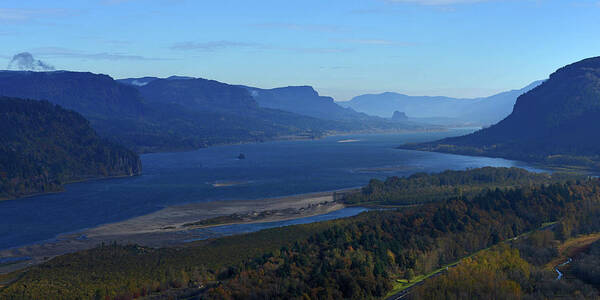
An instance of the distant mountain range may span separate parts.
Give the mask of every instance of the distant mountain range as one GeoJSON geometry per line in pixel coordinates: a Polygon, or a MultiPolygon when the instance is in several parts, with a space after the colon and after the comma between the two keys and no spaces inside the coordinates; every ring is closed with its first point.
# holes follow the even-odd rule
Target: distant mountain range
{"type": "Polygon", "coordinates": [[[293,86],[270,89],[263,89],[243,86],[250,91],[250,93],[260,106],[270,108],[283,110],[323,119],[336,120],[362,120],[367,121],[372,120],[376,120],[376,118],[363,113],[359,113],[350,108],[345,108],[337,104],[332,97],[320,96],[311,86],[293,86]]]}
{"type": "Polygon", "coordinates": [[[399,122],[408,120],[408,115],[407,117],[406,113],[398,111],[394,111],[394,112],[391,118],[394,121],[399,121],[399,122]]]}
{"type": "Polygon", "coordinates": [[[118,82],[135,86],[146,100],[153,103],[168,103],[181,105],[194,110],[211,110],[222,111],[224,106],[228,112],[233,109],[244,110],[282,111],[297,115],[335,122],[329,122],[330,125],[344,131],[393,130],[412,130],[425,127],[425,125],[408,122],[401,124],[390,122],[388,119],[372,116],[339,106],[331,97],[321,96],[310,86],[293,86],[270,89],[263,89],[240,85],[235,86],[207,79],[177,76],[173,76],[166,78],[148,77],[119,79],[118,82]]]}
{"type": "MultiPolygon", "coordinates": [[[[264,89],[240,85],[238,86],[248,91],[253,100],[245,99],[245,103],[255,102],[259,107],[279,110],[326,120],[347,121],[356,121],[376,123],[381,123],[387,120],[357,112],[350,108],[343,107],[336,103],[333,98],[319,95],[312,86],[292,86],[270,89],[264,89]]],[[[182,104],[183,97],[187,103],[200,101],[194,106],[210,107],[216,107],[220,94],[209,95],[203,94],[210,87],[215,87],[220,85],[230,86],[225,84],[204,79],[180,76],[172,76],[164,79],[153,77],[129,78],[116,80],[122,83],[137,86],[145,98],[152,101],[163,102],[168,98],[179,97],[178,103],[182,104]],[[179,89],[178,94],[166,95],[160,91],[162,87],[170,86],[171,93],[177,85],[179,89]]],[[[249,96],[238,94],[236,98],[241,100],[249,96]]],[[[219,93],[224,93],[223,88],[219,93]]]]}
{"type": "Polygon", "coordinates": [[[261,109],[257,103],[245,89],[212,80],[200,79],[174,79],[174,77],[170,77],[166,79],[156,79],[151,81],[146,84],[136,86],[142,96],[148,103],[167,104],[172,104],[182,106],[189,110],[198,111],[218,111],[227,113],[236,112],[242,113],[261,109]]]}
{"type": "Polygon", "coordinates": [[[133,152],[97,136],[87,120],[79,114],[45,101],[26,100],[14,98],[0,97],[0,158],[0,199],[12,198],[31,194],[61,190],[63,184],[71,181],[110,176],[133,176],[141,173],[141,163],[139,157],[133,152]]]}
{"type": "Polygon", "coordinates": [[[511,114],[499,123],[487,128],[466,136],[450,138],[430,143],[403,146],[403,148],[477,155],[503,157],[528,161],[534,161],[552,165],[573,165],[600,168],[600,140],[597,135],[600,130],[600,57],[594,57],[566,66],[553,73],[547,81],[519,97],[511,114]]]}
{"type": "Polygon", "coordinates": [[[0,95],[50,101],[80,113],[90,120],[92,125],[100,134],[139,152],[186,150],[217,144],[264,141],[286,136],[320,136],[325,130],[334,130],[336,125],[326,121],[279,111],[260,109],[245,89],[220,83],[202,84],[210,81],[179,79],[175,78],[167,80],[148,80],[153,84],[129,85],[118,82],[105,75],[77,72],[60,71],[46,72],[0,71],[0,95]],[[192,102],[203,97],[211,98],[214,93],[220,93],[218,101],[211,103],[198,101],[196,106],[189,106],[192,102]],[[197,109],[205,103],[205,109],[197,109]],[[193,98],[182,100],[189,95],[193,98]],[[150,98],[145,100],[144,95],[150,98]]]}
{"type": "Polygon", "coordinates": [[[422,125],[400,124],[377,118],[369,118],[354,112],[357,117],[337,120],[321,118],[303,114],[260,106],[247,88],[199,78],[175,76],[164,79],[154,77],[132,78],[115,81],[110,76],[83,72],[58,71],[46,72],[14,71],[0,71],[0,96],[45,100],[79,112],[90,121],[95,130],[100,134],[139,152],[187,150],[218,144],[246,142],[256,142],[284,138],[311,138],[334,132],[408,130],[422,129],[422,125]]]}
{"type": "Polygon", "coordinates": [[[469,99],[452,98],[448,97],[411,96],[389,92],[378,94],[369,94],[358,96],[346,102],[337,102],[342,106],[352,108],[357,111],[386,118],[391,118],[394,111],[404,112],[412,120],[435,124],[452,126],[461,125],[470,125],[487,126],[498,122],[510,114],[516,101],[517,97],[539,85],[544,81],[537,81],[521,89],[504,92],[489,97],[469,99]]]}
{"type": "Polygon", "coordinates": [[[47,100],[51,102],[76,111],[87,117],[99,117],[108,116],[131,117],[143,114],[144,110],[143,100],[136,90],[124,85],[117,84],[110,76],[85,72],[58,71],[46,72],[22,71],[0,71],[0,96],[16,97],[28,99],[47,100]]]}

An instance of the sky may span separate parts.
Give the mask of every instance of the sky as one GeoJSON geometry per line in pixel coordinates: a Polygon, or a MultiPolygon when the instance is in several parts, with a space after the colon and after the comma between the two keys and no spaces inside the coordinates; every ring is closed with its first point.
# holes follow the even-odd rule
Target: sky
{"type": "Polygon", "coordinates": [[[0,5],[0,69],[7,68],[13,55],[28,51],[38,60],[57,69],[107,74],[115,78],[177,75],[207,78],[233,84],[242,84],[265,88],[293,85],[311,85],[321,94],[343,101],[361,94],[391,91],[414,95],[440,95],[456,97],[486,96],[502,91],[521,88],[536,80],[543,79],[560,67],[588,57],[600,56],[600,0],[285,0],[218,0],[97,0],[25,1],[1,0],[0,5]]]}

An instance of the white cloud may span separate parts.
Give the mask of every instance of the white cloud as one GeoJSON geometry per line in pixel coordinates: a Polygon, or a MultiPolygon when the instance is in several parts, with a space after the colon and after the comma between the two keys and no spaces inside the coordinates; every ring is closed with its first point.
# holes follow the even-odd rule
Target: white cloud
{"type": "Polygon", "coordinates": [[[308,24],[286,23],[260,23],[258,24],[251,24],[251,26],[259,28],[276,29],[281,29],[299,31],[327,32],[338,32],[343,30],[340,27],[335,25],[313,24],[308,24]]]}
{"type": "Polygon", "coordinates": [[[339,48],[315,47],[287,46],[269,45],[257,43],[230,41],[223,40],[223,41],[192,42],[190,41],[173,44],[170,48],[172,50],[188,51],[209,52],[234,48],[238,49],[243,48],[261,51],[280,51],[302,53],[313,53],[317,54],[340,53],[352,51],[351,49],[339,48]]]}
{"type": "Polygon", "coordinates": [[[169,48],[173,50],[198,51],[212,51],[224,49],[229,48],[239,48],[244,47],[257,46],[257,44],[244,42],[230,41],[223,40],[221,41],[193,42],[192,41],[176,43],[169,48]]]}
{"type": "Polygon", "coordinates": [[[311,47],[313,48],[303,47],[272,47],[269,49],[288,51],[302,53],[328,54],[343,53],[352,51],[352,49],[330,48],[319,48],[311,47]]]}
{"type": "Polygon", "coordinates": [[[65,48],[57,47],[45,47],[41,48],[38,48],[30,50],[37,55],[48,57],[56,57],[75,58],[95,60],[110,60],[114,61],[121,60],[134,60],[143,61],[166,60],[163,58],[158,58],[148,57],[137,55],[133,55],[121,53],[111,53],[107,52],[91,53],[84,52],[65,48]]]}
{"type": "Polygon", "coordinates": [[[439,6],[447,5],[460,4],[476,3],[481,2],[492,1],[490,0],[386,0],[386,2],[393,3],[411,3],[424,5],[439,6]]]}
{"type": "Polygon", "coordinates": [[[403,42],[399,42],[390,40],[380,39],[333,39],[333,41],[337,41],[340,42],[357,44],[372,45],[393,46],[409,46],[414,44],[403,42]]]}
{"type": "Polygon", "coordinates": [[[67,15],[69,13],[65,10],[61,9],[27,9],[5,8],[0,8],[0,21],[13,22],[17,22],[28,21],[36,18],[47,17],[55,17],[67,15]]]}

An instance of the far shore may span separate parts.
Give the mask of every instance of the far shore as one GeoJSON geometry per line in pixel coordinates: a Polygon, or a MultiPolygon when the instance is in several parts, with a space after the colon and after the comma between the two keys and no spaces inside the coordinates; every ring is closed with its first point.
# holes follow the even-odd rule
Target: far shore
{"type": "Polygon", "coordinates": [[[247,224],[291,220],[325,214],[342,209],[346,206],[334,198],[334,194],[353,192],[358,189],[348,189],[343,190],[252,200],[218,201],[188,204],[167,207],[156,212],[119,222],[107,224],[73,233],[59,235],[56,240],[3,250],[0,250],[0,258],[13,258],[26,257],[31,259],[9,264],[0,265],[0,275],[38,264],[60,255],[89,249],[104,243],[135,244],[151,247],[165,247],[182,245],[187,241],[205,237],[207,232],[198,232],[211,227],[238,224],[247,224]],[[207,225],[192,225],[196,222],[217,219],[225,222],[211,222],[207,225]],[[237,216],[234,220],[226,216],[237,216]]]}

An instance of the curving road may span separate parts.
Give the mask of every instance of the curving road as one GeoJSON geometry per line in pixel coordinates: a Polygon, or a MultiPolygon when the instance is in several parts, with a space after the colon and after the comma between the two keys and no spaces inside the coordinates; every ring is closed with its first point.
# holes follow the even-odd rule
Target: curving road
{"type": "Polygon", "coordinates": [[[554,269],[557,273],[558,274],[556,280],[561,280],[563,278],[563,274],[558,268],[566,265],[572,262],[572,258],[569,258],[567,261],[561,264],[557,265],[554,269]]]}

